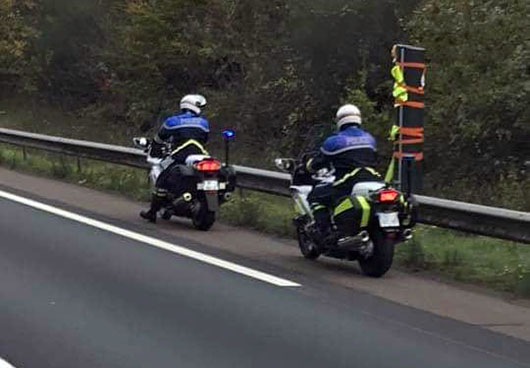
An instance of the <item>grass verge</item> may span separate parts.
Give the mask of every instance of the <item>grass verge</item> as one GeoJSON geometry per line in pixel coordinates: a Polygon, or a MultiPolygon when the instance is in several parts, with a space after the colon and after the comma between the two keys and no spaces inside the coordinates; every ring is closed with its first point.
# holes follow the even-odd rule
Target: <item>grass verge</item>
{"type": "MultiPolygon", "coordinates": [[[[530,297],[530,247],[522,244],[457,232],[429,226],[418,226],[413,240],[398,247],[396,254],[396,264],[411,271],[433,271],[445,278],[484,286],[495,290],[509,292],[520,297],[530,297]]],[[[74,158],[28,150],[24,156],[22,149],[0,145],[0,165],[13,169],[34,173],[98,189],[116,192],[136,200],[147,200],[149,196],[149,186],[145,170],[126,168],[115,165],[88,160],[78,160],[74,158]]],[[[292,204],[288,199],[252,192],[238,192],[233,201],[223,206],[221,213],[221,221],[234,225],[249,228],[284,237],[294,238],[294,231],[291,222],[294,212],[292,204]]]]}
{"type": "Polygon", "coordinates": [[[123,167],[92,160],[78,159],[66,156],[27,149],[25,153],[22,149],[0,145],[0,165],[15,170],[33,173],[97,189],[120,193],[136,200],[149,200],[149,185],[146,170],[123,167]]]}

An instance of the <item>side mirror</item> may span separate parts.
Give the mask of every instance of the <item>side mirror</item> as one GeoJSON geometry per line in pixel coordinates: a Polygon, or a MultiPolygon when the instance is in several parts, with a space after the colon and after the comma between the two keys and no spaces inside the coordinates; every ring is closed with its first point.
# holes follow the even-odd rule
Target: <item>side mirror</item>
{"type": "Polygon", "coordinates": [[[135,137],[134,139],[133,137],[133,142],[136,147],[145,149],[146,148],[149,146],[149,141],[147,138],[143,137],[135,137]]]}
{"type": "Polygon", "coordinates": [[[222,134],[223,138],[228,141],[234,139],[236,135],[236,133],[235,131],[230,129],[227,129],[222,132],[222,134]]]}

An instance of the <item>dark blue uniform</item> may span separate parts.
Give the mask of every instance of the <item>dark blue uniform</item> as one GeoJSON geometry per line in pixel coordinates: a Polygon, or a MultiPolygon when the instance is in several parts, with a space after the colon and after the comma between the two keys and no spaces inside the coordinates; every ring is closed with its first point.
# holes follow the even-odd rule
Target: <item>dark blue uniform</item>
{"type": "Polygon", "coordinates": [[[209,123],[205,118],[190,111],[186,110],[180,114],[167,118],[155,137],[151,152],[151,156],[156,157],[161,155],[161,149],[164,143],[170,143],[172,148],[171,156],[174,162],[161,173],[156,183],[156,189],[155,194],[159,196],[165,196],[165,193],[177,184],[179,174],[178,169],[178,165],[184,164],[187,157],[196,154],[209,155],[203,145],[207,143],[209,132],[209,123]]]}
{"type": "Polygon", "coordinates": [[[375,138],[356,125],[350,126],[327,138],[321,147],[319,153],[312,159],[308,161],[306,166],[309,171],[314,172],[322,168],[326,167],[335,169],[336,181],[332,184],[317,185],[310,194],[309,198],[315,217],[320,227],[329,227],[329,213],[332,207],[341,199],[350,195],[353,187],[356,183],[366,181],[378,181],[383,180],[373,167],[377,164],[378,159],[375,138]]]}
{"type": "Polygon", "coordinates": [[[190,111],[186,111],[180,114],[172,116],[166,119],[154,140],[156,148],[160,147],[164,143],[170,143],[174,149],[172,156],[175,160],[183,163],[188,154],[208,154],[203,146],[208,140],[209,130],[209,123],[205,118],[190,111]]]}
{"type": "Polygon", "coordinates": [[[339,179],[356,168],[363,167],[372,167],[376,165],[377,161],[377,156],[376,141],[372,135],[356,126],[349,126],[343,130],[327,138],[321,147],[319,154],[308,163],[308,170],[315,171],[324,167],[335,167],[337,179],[339,179]]]}

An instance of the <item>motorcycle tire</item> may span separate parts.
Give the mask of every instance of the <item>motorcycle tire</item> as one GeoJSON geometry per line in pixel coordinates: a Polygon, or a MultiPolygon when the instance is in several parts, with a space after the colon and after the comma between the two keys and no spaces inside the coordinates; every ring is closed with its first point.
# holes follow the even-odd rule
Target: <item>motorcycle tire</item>
{"type": "Polygon", "coordinates": [[[321,254],[317,246],[310,238],[307,234],[304,229],[299,226],[297,229],[297,236],[300,250],[303,256],[307,259],[316,260],[321,254]]]}
{"type": "Polygon", "coordinates": [[[215,212],[204,209],[201,208],[192,218],[193,226],[198,230],[204,231],[208,231],[213,225],[215,222],[216,217],[216,213],[215,212]]]}
{"type": "Polygon", "coordinates": [[[171,219],[172,215],[169,211],[163,211],[161,215],[161,218],[166,221],[169,221],[171,219]]]}
{"type": "Polygon", "coordinates": [[[374,246],[373,253],[372,255],[366,258],[362,258],[358,259],[362,272],[369,277],[380,278],[391,268],[393,261],[395,243],[393,239],[388,239],[382,231],[376,231],[371,234],[371,240],[374,246]]]}

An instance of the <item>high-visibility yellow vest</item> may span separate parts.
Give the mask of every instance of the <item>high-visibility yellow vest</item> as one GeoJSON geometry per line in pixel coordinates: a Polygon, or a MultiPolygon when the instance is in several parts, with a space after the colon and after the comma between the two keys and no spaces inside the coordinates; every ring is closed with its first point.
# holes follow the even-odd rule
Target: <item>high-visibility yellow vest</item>
{"type": "Polygon", "coordinates": [[[404,102],[408,101],[408,92],[406,87],[405,82],[403,71],[399,65],[395,65],[391,71],[391,75],[394,77],[395,81],[393,89],[393,96],[397,101],[404,102]]]}

